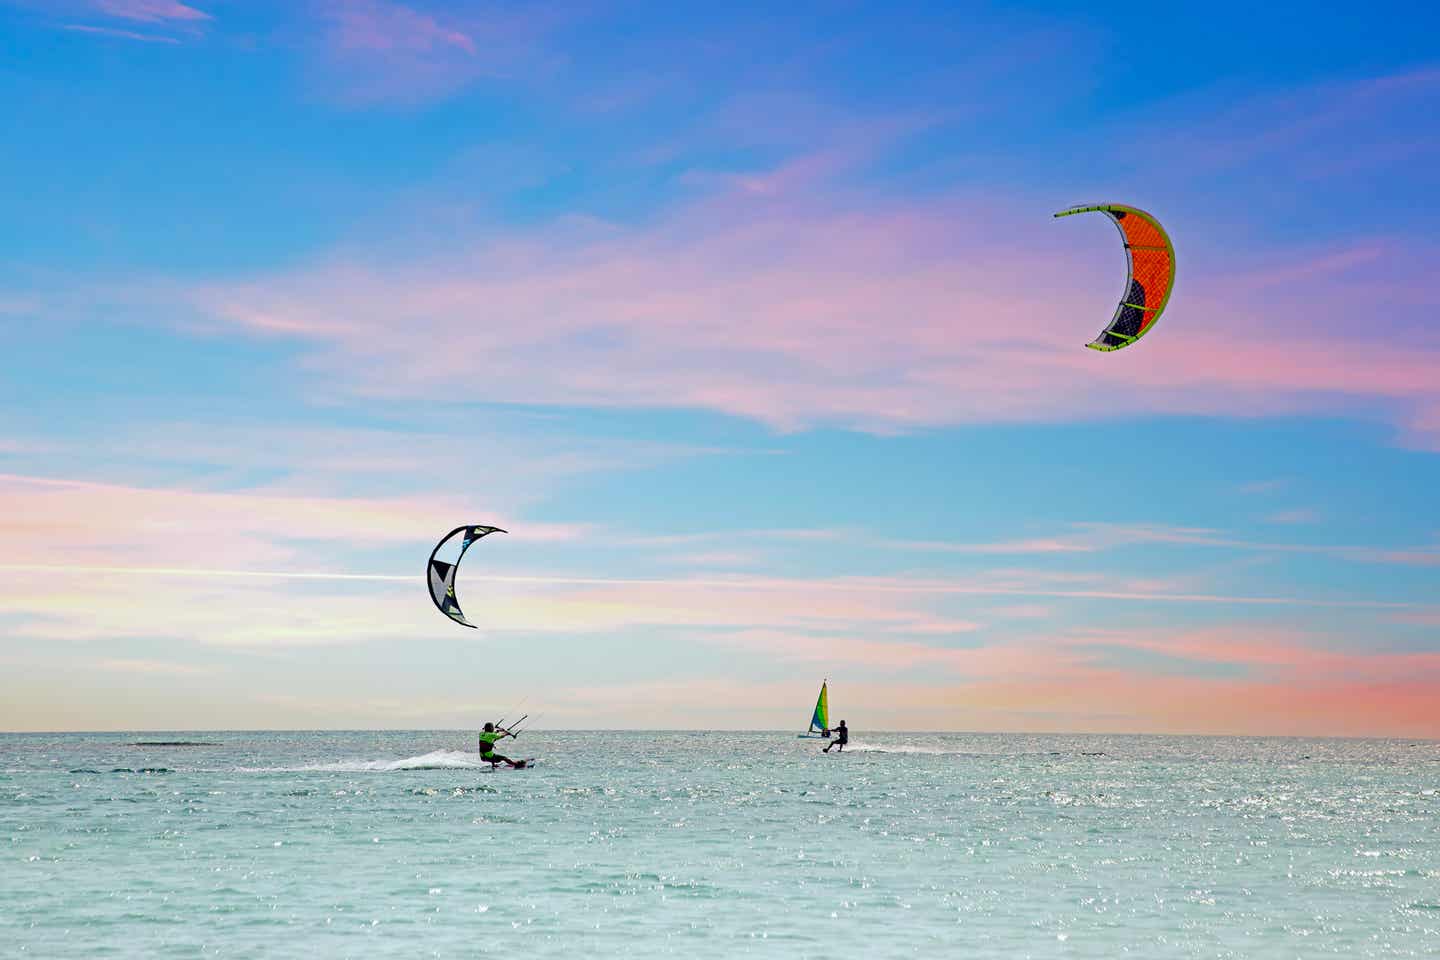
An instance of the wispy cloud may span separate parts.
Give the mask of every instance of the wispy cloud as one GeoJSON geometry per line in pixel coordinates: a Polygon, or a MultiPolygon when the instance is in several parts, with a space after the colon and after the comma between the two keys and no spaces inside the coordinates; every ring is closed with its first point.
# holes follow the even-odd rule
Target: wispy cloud
{"type": "MultiPolygon", "coordinates": [[[[572,598],[564,602],[583,608],[592,599],[596,608],[622,614],[606,625],[659,622],[725,623],[766,621],[765,615],[741,610],[733,595],[755,594],[744,603],[778,612],[798,603],[798,613],[807,623],[854,616],[857,609],[886,609],[836,606],[835,595],[898,595],[1131,601],[1135,603],[1297,607],[1302,608],[1406,611],[1416,606],[1409,602],[1351,598],[1180,592],[1146,589],[1142,583],[1135,589],[1055,586],[1056,579],[1103,582],[1115,579],[1112,574],[1057,576],[1047,571],[1009,571],[960,578],[855,576],[815,579],[754,576],[708,577],[614,577],[553,574],[499,574],[475,571],[466,578],[481,583],[542,587],[567,586],[601,589],[588,598],[572,598]],[[686,608],[708,610],[715,603],[726,603],[726,612],[713,618],[687,619],[686,608]],[[609,589],[642,588],[632,595],[603,592],[609,589]],[[786,592],[795,595],[778,607],[774,594],[786,592]],[[711,601],[716,594],[732,595],[711,601]]],[[[96,565],[82,562],[62,565],[34,562],[2,564],[0,569],[14,573],[54,573],[66,570],[152,578],[403,581],[414,579],[406,574],[284,569],[96,565]]],[[[879,618],[897,621],[903,631],[930,629],[913,623],[914,614],[882,611],[879,618]]]]}
{"type": "Polygon", "coordinates": [[[1070,538],[1045,538],[1025,539],[987,543],[966,543],[935,540],[905,540],[889,539],[869,540],[868,544],[873,548],[885,548],[909,551],[982,555],[1038,555],[1094,552],[1102,548],[1098,543],[1083,541],[1080,537],[1070,538]]]}
{"type": "Polygon", "coordinates": [[[603,704],[602,713],[630,726],[688,704],[730,703],[740,716],[771,719],[779,703],[803,702],[810,689],[798,679],[815,675],[822,664],[831,680],[832,711],[840,701],[846,714],[868,716],[870,728],[887,724],[903,729],[1085,730],[1103,732],[1247,733],[1259,729],[1298,736],[1440,736],[1440,708],[1432,694],[1440,675],[1440,654],[1349,654],[1326,649],[1323,638],[1243,624],[1209,631],[1101,632],[1056,643],[1013,642],[963,649],[925,648],[908,651],[929,675],[919,683],[882,675],[899,661],[887,658],[883,646],[851,638],[760,631],[725,635],[718,640],[759,652],[797,679],[788,684],[727,678],[683,679],[661,683],[592,684],[572,691],[578,703],[603,704]],[[1116,648],[1188,659],[1195,664],[1232,664],[1242,668],[1238,675],[1156,669],[1152,661],[1116,662],[1116,648]]]}
{"type": "Polygon", "coordinates": [[[1047,619],[1056,615],[1053,607],[1037,604],[1015,604],[990,607],[985,610],[986,615],[992,618],[1009,619],[1047,619]]]}
{"type": "MultiPolygon", "coordinates": [[[[212,492],[176,487],[146,487],[0,474],[0,531],[6,539],[7,559],[13,563],[25,558],[45,564],[58,555],[75,565],[177,568],[214,565],[196,563],[196,557],[213,556],[218,548],[232,564],[250,564],[271,569],[326,555],[319,543],[369,544],[422,543],[454,526],[455,516],[473,516],[474,504],[437,494],[406,497],[331,497],[270,492],[212,492]]],[[[562,539],[582,536],[582,527],[539,523],[514,525],[500,510],[488,513],[501,527],[527,527],[516,539],[562,539]]]]}
{"type": "Polygon", "coordinates": [[[1440,609],[1426,610],[1422,609],[1413,611],[1396,613],[1387,618],[1393,622],[1424,626],[1435,626],[1440,627],[1440,609]]]}
{"type": "Polygon", "coordinates": [[[133,31],[95,26],[72,24],[67,24],[61,28],[68,31],[94,34],[142,42],[168,44],[179,44],[180,41],[172,37],[137,33],[133,31]]]}
{"type": "Polygon", "coordinates": [[[1269,514],[1264,518],[1266,523],[1281,525],[1300,525],[1317,523],[1320,518],[1319,512],[1309,508],[1296,508],[1269,514]]]}
{"type": "Polygon", "coordinates": [[[1241,168],[1282,168],[1298,179],[1328,178],[1362,169],[1382,169],[1406,161],[1434,140],[1430,128],[1412,123],[1414,109],[1440,92],[1440,68],[1425,65],[1394,73],[1357,79],[1329,80],[1237,100],[1224,111],[1197,116],[1181,104],[1167,103],[1166,109],[1183,111],[1183,122],[1172,131],[1147,140],[1140,151],[1161,153],[1176,168],[1195,174],[1241,168]],[[1344,152],[1326,148],[1337,142],[1347,145],[1344,152]]]}
{"type": "Polygon", "coordinates": [[[171,676],[197,676],[216,672],[215,668],[177,662],[116,658],[105,658],[87,663],[90,668],[110,672],[171,676]]]}
{"type": "Polygon", "coordinates": [[[1409,446],[1422,450],[1440,452],[1440,402],[1430,401],[1419,405],[1402,423],[1402,440],[1409,446]]]}
{"type": "Polygon", "coordinates": [[[963,674],[970,677],[1011,675],[1048,671],[1062,671],[1067,667],[1065,654],[1023,645],[979,645],[951,647],[900,640],[881,640],[845,635],[806,633],[768,629],[755,629],[710,635],[706,642],[753,650],[782,660],[819,664],[831,671],[860,667],[871,672],[887,673],[939,669],[951,674],[963,674]]]}
{"type": "Polygon", "coordinates": [[[347,0],[322,5],[323,15],[330,19],[334,28],[333,41],[339,49],[384,54],[406,53],[421,54],[449,48],[474,56],[478,51],[474,40],[462,30],[441,24],[435,17],[406,5],[385,0],[347,0]]]}
{"type": "Polygon", "coordinates": [[[1248,495],[1260,495],[1273,493],[1284,489],[1289,486],[1290,481],[1282,479],[1270,479],[1272,480],[1257,481],[1243,484],[1237,488],[1239,492],[1248,495]]]}
{"type": "MultiPolygon", "coordinates": [[[[1228,664],[1249,668],[1253,675],[1292,685],[1322,685],[1337,681],[1383,683],[1416,682],[1440,683],[1440,651],[1394,651],[1343,648],[1333,639],[1313,636],[1292,628],[1241,625],[1203,629],[1101,630],[1083,631],[1061,639],[1062,646],[1084,649],[1123,649],[1160,653],[1194,663],[1228,664]]],[[[1435,715],[1440,720],[1440,704],[1435,715]]]]}
{"type": "Polygon", "coordinates": [[[496,7],[483,10],[448,4],[428,9],[389,0],[321,0],[315,5],[324,28],[318,73],[322,87],[340,102],[360,106],[383,104],[412,104],[447,97],[480,78],[498,78],[517,70],[544,70],[545,56],[537,44],[553,18],[543,12],[509,12],[496,7]]]}
{"type": "Polygon", "coordinates": [[[172,21],[191,22],[210,20],[211,16],[198,8],[173,0],[91,0],[96,11],[116,18],[151,23],[163,23],[172,21]]]}
{"type": "Polygon", "coordinates": [[[1339,320],[1362,302],[1343,275],[1274,294],[1227,297],[1228,285],[1197,278],[1173,307],[1165,331],[1129,353],[1106,357],[1077,348],[1090,328],[1075,321],[1076,292],[1094,284],[1081,260],[1059,248],[1043,221],[1013,226],[1014,239],[997,244],[991,222],[1014,222],[1013,206],[972,197],[932,201],[922,208],[900,201],[859,208],[732,195],[708,200],[640,228],[559,222],[523,235],[479,239],[434,260],[341,261],[289,274],[197,290],[193,299],[205,313],[258,336],[296,338],[310,347],[315,365],[349,388],[372,395],[407,396],[445,389],[476,400],[521,403],[710,409],[790,429],[827,422],[880,431],[957,423],[1072,420],[1123,415],[1125,407],[1103,399],[1143,391],[1147,412],[1234,415],[1341,409],[1349,402],[1389,403],[1415,432],[1427,429],[1411,412],[1437,402],[1440,346],[1384,340],[1356,343],[1339,320]],[[473,356],[505,356],[481,378],[470,375],[473,356]],[[1274,323],[1276,309],[1311,317],[1304,328],[1274,323]],[[437,339],[452,346],[444,353],[421,348],[437,339]],[[1027,266],[1038,258],[1047,264],[1042,277],[1027,266]]]}

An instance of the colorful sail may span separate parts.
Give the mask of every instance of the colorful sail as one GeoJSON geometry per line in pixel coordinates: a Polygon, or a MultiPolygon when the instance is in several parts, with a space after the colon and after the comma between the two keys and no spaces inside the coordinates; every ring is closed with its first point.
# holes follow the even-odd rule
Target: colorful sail
{"type": "Polygon", "coordinates": [[[1153,328],[1168,304],[1175,277],[1175,250],[1166,232],[1153,215],[1134,207],[1118,204],[1099,204],[1073,207],[1054,214],[1057,218],[1088,212],[1102,212],[1115,224],[1121,235],[1127,258],[1127,277],[1124,292],[1111,321],[1087,347],[1101,351],[1116,351],[1134,343],[1153,328]]]}
{"type": "Polygon", "coordinates": [[[823,681],[814,709],[809,730],[817,730],[827,734],[829,730],[828,713],[828,706],[827,681],[823,681]]]}

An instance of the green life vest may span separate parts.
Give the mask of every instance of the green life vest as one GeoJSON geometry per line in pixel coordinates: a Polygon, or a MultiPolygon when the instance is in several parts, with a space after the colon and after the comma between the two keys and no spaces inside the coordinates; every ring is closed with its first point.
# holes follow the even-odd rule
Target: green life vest
{"type": "Polygon", "coordinates": [[[495,743],[504,735],[499,732],[481,732],[479,735],[479,745],[480,753],[483,755],[493,752],[495,743]]]}

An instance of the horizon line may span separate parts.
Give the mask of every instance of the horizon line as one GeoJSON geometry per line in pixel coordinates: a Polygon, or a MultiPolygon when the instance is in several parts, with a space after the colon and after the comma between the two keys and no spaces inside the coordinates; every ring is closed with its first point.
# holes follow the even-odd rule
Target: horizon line
{"type": "MultiPolygon", "coordinates": [[[[1422,742],[1440,745],[1440,736],[1427,735],[1409,736],[1374,734],[1291,734],[1134,731],[1057,731],[981,730],[915,730],[860,728],[869,733],[903,735],[1053,737],[1074,736],[1302,740],[1339,740],[1356,741],[1379,740],[1422,742]]],[[[0,730],[0,736],[184,734],[367,733],[473,733],[469,727],[326,727],[304,728],[196,728],[120,728],[105,730],[0,730]]],[[[568,733],[678,733],[715,734],[715,728],[627,727],[600,727],[552,728],[527,726],[523,732],[568,733]]],[[[798,736],[795,729],[733,727],[722,732],[738,734],[773,734],[798,736]]]]}

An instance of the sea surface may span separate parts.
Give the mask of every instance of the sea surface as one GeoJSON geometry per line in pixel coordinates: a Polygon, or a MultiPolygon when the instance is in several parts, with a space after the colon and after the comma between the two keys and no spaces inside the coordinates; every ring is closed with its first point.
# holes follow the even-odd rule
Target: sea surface
{"type": "Polygon", "coordinates": [[[510,755],[539,757],[534,770],[492,771],[474,756],[473,735],[457,731],[0,735],[0,955],[7,957],[654,957],[1281,958],[1440,957],[1440,743],[1428,741],[858,733],[842,756],[788,733],[532,732],[506,744],[510,755]],[[203,746],[134,746],[152,740],[207,741],[203,746]]]}

